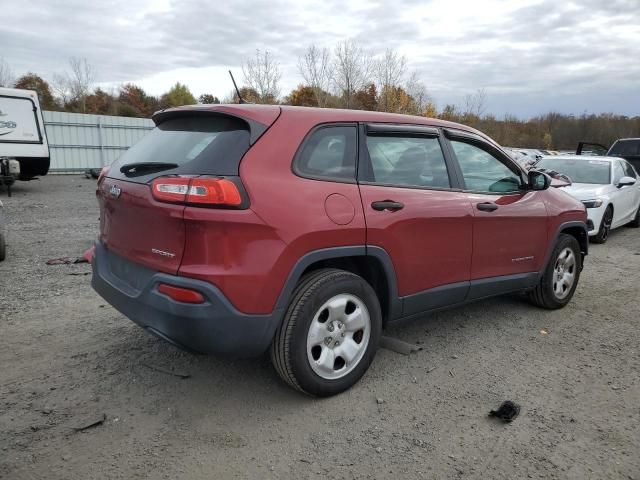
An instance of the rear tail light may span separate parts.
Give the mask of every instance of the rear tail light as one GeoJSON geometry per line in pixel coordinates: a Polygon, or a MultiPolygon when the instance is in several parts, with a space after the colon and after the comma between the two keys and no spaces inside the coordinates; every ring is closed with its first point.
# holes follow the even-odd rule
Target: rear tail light
{"type": "Polygon", "coordinates": [[[158,284],[158,291],[176,301],[184,303],[200,304],[205,302],[204,296],[199,292],[195,290],[175,286],[162,283],[158,284]]]}
{"type": "Polygon", "coordinates": [[[196,205],[241,208],[243,204],[243,197],[241,193],[242,185],[227,178],[199,177],[177,177],[160,177],[153,180],[151,186],[153,197],[158,201],[196,205]]]}

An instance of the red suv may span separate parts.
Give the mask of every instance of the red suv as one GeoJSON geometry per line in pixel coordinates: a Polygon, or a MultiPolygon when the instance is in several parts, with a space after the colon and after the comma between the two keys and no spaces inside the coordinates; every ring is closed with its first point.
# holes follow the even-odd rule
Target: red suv
{"type": "Polygon", "coordinates": [[[577,285],[588,246],[585,207],[550,183],[550,178],[542,172],[524,172],[493,140],[466,126],[420,117],[361,111],[249,105],[222,105],[170,109],[153,115],[157,127],[100,176],[97,193],[101,209],[100,232],[93,259],[93,288],[118,310],[150,332],[178,346],[197,352],[256,356],[269,349],[277,372],[292,386],[311,395],[328,396],[349,388],[365,373],[374,356],[386,322],[509,292],[527,292],[533,303],[546,308],[561,308],[569,302],[577,285]]]}

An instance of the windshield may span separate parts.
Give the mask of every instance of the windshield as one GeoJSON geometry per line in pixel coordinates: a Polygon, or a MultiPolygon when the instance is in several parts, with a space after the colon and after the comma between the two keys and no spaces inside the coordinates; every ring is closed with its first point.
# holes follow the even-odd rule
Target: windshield
{"type": "Polygon", "coordinates": [[[571,178],[573,183],[606,184],[610,184],[610,162],[599,160],[583,160],[552,158],[543,158],[536,164],[536,168],[542,168],[556,171],[571,178]]]}
{"type": "Polygon", "coordinates": [[[611,148],[608,155],[613,156],[636,156],[640,155],[640,139],[634,139],[632,140],[620,140],[615,143],[611,148]]]}
{"type": "Polygon", "coordinates": [[[248,126],[244,121],[233,117],[217,115],[179,117],[164,121],[121,156],[110,168],[108,176],[112,178],[124,178],[125,171],[127,180],[143,183],[155,177],[161,171],[163,176],[168,174],[197,175],[238,175],[239,162],[250,146],[250,134],[248,126]],[[122,167],[134,165],[133,174],[122,167]]]}

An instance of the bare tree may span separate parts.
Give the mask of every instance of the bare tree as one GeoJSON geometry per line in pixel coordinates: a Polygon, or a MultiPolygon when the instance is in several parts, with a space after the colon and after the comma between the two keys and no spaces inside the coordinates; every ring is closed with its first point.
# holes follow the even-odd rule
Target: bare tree
{"type": "Polygon", "coordinates": [[[246,60],[242,66],[245,83],[257,92],[261,103],[275,103],[280,95],[280,89],[279,85],[282,75],[279,63],[275,61],[268,50],[262,52],[257,48],[255,58],[246,60]]]}
{"type": "Polygon", "coordinates": [[[432,111],[435,107],[433,99],[424,83],[419,78],[418,72],[412,72],[407,81],[405,87],[408,94],[414,100],[416,108],[416,113],[423,116],[431,106],[432,111]]]}
{"type": "Polygon", "coordinates": [[[336,87],[343,96],[345,100],[346,108],[351,108],[353,94],[364,87],[368,81],[371,70],[371,60],[368,54],[353,40],[345,40],[337,45],[335,49],[334,62],[334,74],[333,79],[336,87]]]}
{"type": "Polygon", "coordinates": [[[0,57],[0,87],[9,87],[13,85],[14,79],[14,75],[8,63],[4,59],[3,57],[0,57]]]}
{"type": "Polygon", "coordinates": [[[380,100],[379,105],[383,111],[388,111],[390,101],[389,97],[392,87],[397,87],[401,85],[406,73],[406,69],[407,61],[405,55],[399,55],[394,49],[387,49],[381,58],[375,61],[374,68],[375,79],[377,81],[380,94],[380,100]]]}
{"type": "Polygon", "coordinates": [[[62,74],[54,74],[52,84],[55,92],[64,105],[73,102],[77,103],[79,109],[83,114],[86,110],[86,99],[91,92],[91,86],[94,80],[94,70],[92,65],[88,63],[86,58],[71,57],[69,60],[70,71],[62,74]]]}
{"type": "Polygon", "coordinates": [[[465,95],[464,100],[464,115],[468,117],[473,116],[480,118],[483,116],[486,110],[486,101],[487,97],[486,90],[483,88],[477,90],[475,94],[469,94],[465,95]]]}
{"type": "Polygon", "coordinates": [[[298,69],[306,84],[313,89],[316,100],[319,107],[325,107],[327,103],[331,79],[331,57],[329,49],[325,48],[320,48],[312,44],[307,49],[303,55],[298,58],[298,69]]]}

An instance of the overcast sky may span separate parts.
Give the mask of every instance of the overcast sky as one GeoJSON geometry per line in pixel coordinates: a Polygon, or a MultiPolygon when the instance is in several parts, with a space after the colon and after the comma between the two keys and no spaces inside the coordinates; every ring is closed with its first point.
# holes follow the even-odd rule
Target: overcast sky
{"type": "Polygon", "coordinates": [[[231,68],[240,80],[242,59],[254,54],[256,49],[268,49],[280,63],[283,72],[282,91],[287,92],[301,82],[296,60],[308,44],[331,47],[343,39],[354,38],[374,56],[390,46],[407,57],[410,70],[416,70],[440,108],[446,103],[462,104],[463,95],[486,88],[488,111],[501,115],[508,113],[526,117],[551,110],[572,113],[609,111],[629,115],[640,115],[640,0],[416,0],[364,1],[326,0],[318,2],[279,0],[212,1],[208,0],[103,0],[96,2],[84,0],[31,0],[27,2],[2,2],[0,22],[0,54],[17,75],[31,70],[50,80],[54,73],[64,70],[69,56],[84,57],[96,68],[96,81],[110,85],[134,81],[153,94],[161,94],[177,81],[186,83],[196,95],[207,92],[224,98],[232,89],[226,71],[231,68]]]}

